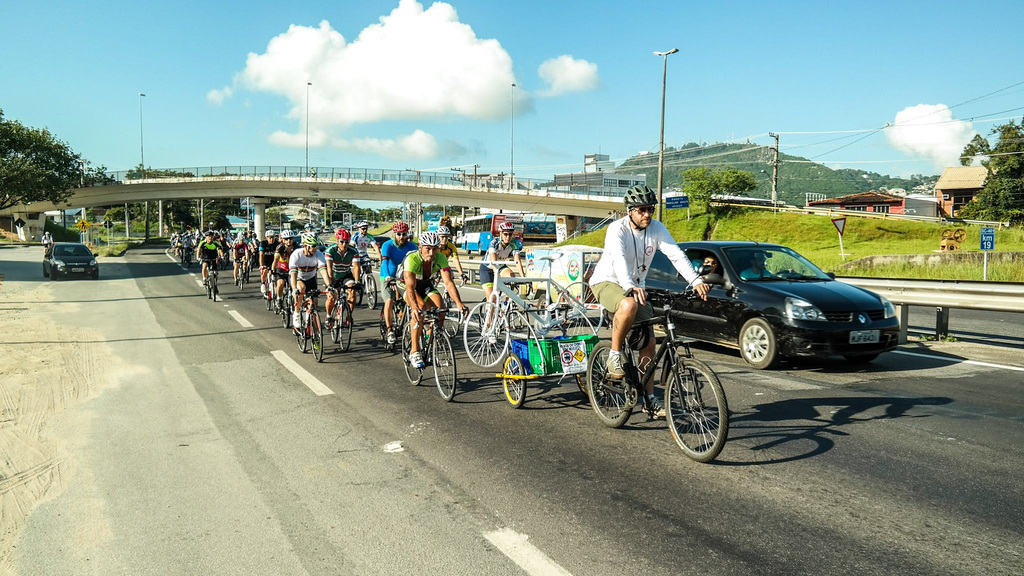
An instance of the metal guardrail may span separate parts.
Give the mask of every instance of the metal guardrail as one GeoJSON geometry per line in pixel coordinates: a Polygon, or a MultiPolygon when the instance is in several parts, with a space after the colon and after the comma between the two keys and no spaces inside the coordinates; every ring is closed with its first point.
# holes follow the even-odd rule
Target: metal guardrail
{"type": "Polygon", "coordinates": [[[887,298],[897,306],[900,318],[900,343],[906,343],[910,307],[915,306],[935,307],[936,311],[936,338],[948,337],[949,308],[1007,312],[1024,312],[1024,283],[959,281],[955,280],[929,280],[855,277],[836,277],[839,281],[870,290],[887,298]]]}
{"type": "Polygon", "coordinates": [[[730,206],[795,213],[814,214],[829,216],[847,216],[876,219],[905,220],[944,223],[955,225],[963,224],[1002,227],[1009,227],[1011,222],[968,220],[956,218],[920,216],[908,214],[896,214],[855,210],[811,207],[776,206],[727,202],[718,202],[712,201],[712,205],[723,206],[730,206]]]}

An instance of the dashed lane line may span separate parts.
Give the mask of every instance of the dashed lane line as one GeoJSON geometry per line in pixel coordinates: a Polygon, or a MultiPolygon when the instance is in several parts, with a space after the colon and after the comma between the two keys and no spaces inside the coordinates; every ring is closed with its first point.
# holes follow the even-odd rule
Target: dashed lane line
{"type": "Polygon", "coordinates": [[[282,365],[296,376],[309,388],[318,396],[333,395],[333,391],[327,387],[318,379],[299,365],[283,351],[274,349],[271,353],[282,365]]]}
{"type": "Polygon", "coordinates": [[[228,312],[242,327],[247,328],[252,328],[255,326],[246,319],[238,312],[234,310],[229,310],[228,312]]]}
{"type": "Polygon", "coordinates": [[[572,576],[570,572],[564,569],[536,547],[528,542],[528,536],[517,532],[509,528],[499,530],[483,534],[485,538],[526,572],[532,576],[572,576]]]}
{"type": "Polygon", "coordinates": [[[994,368],[1024,372],[1024,367],[999,364],[963,359],[946,357],[895,350],[893,353],[939,361],[944,361],[952,363],[961,363],[994,368]]]}

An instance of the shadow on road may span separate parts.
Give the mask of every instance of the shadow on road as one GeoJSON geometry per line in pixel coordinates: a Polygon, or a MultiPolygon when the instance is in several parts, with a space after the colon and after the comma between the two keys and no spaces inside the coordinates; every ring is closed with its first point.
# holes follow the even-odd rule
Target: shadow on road
{"type": "Polygon", "coordinates": [[[745,466],[786,463],[819,455],[833,449],[836,439],[851,435],[847,428],[852,424],[901,418],[927,418],[929,414],[910,414],[913,408],[921,406],[939,406],[951,403],[953,399],[946,397],[919,397],[915,398],[866,396],[862,397],[830,397],[790,399],[755,405],[751,409],[731,415],[730,430],[726,451],[730,460],[715,462],[722,466],[745,466]]]}
{"type": "Polygon", "coordinates": [[[218,337],[229,335],[276,330],[280,330],[279,326],[271,326],[260,328],[241,328],[233,330],[175,335],[166,335],[147,337],[126,338],[83,340],[42,340],[20,341],[0,341],[0,345],[28,345],[82,343],[111,343],[174,340],[193,338],[218,337]]]}

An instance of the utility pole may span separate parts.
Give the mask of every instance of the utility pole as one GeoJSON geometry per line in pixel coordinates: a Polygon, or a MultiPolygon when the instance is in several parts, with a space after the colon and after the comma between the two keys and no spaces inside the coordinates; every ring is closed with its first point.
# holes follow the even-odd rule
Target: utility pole
{"type": "Polygon", "coordinates": [[[773,159],[772,163],[773,167],[772,173],[771,192],[771,199],[773,207],[773,211],[776,211],[777,197],[778,166],[779,160],[779,135],[775,133],[769,133],[769,136],[774,138],[775,142],[773,149],[773,159]]]}
{"type": "Polygon", "coordinates": [[[664,52],[654,52],[654,55],[663,56],[663,83],[661,111],[658,169],[657,196],[657,202],[655,219],[659,220],[663,220],[664,203],[663,194],[663,166],[664,144],[664,126],[667,71],[667,56],[678,52],[678,48],[673,48],[672,50],[664,52]]]}

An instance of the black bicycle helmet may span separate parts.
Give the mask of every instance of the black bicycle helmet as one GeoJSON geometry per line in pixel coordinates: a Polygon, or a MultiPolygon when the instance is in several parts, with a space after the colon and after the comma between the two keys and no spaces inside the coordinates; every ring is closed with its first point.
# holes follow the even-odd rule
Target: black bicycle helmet
{"type": "Polygon", "coordinates": [[[652,206],[657,204],[657,195],[647,185],[638,185],[629,189],[624,196],[624,203],[627,210],[641,206],[652,206]]]}

